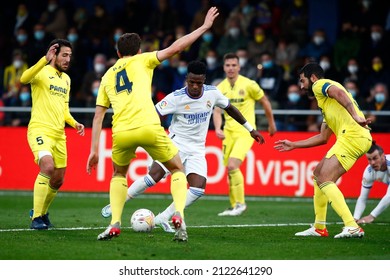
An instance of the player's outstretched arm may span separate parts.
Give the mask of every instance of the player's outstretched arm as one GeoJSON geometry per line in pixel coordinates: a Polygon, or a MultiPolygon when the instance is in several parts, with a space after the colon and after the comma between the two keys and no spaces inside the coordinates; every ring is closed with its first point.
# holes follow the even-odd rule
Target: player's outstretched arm
{"type": "Polygon", "coordinates": [[[219,15],[217,7],[211,7],[208,12],[205,18],[203,25],[198,28],[192,32],[178,39],[174,42],[168,47],[164,49],[157,52],[157,58],[161,61],[165,60],[182,51],[192,44],[201,36],[212,26],[215,19],[219,15]]]}
{"type": "Polygon", "coordinates": [[[321,129],[320,133],[311,137],[307,139],[293,142],[288,140],[279,140],[275,142],[275,144],[274,148],[277,150],[282,151],[280,152],[289,151],[298,148],[307,148],[322,145],[327,143],[329,139],[333,132],[332,131],[328,126],[326,123],[322,123],[321,129]]]}

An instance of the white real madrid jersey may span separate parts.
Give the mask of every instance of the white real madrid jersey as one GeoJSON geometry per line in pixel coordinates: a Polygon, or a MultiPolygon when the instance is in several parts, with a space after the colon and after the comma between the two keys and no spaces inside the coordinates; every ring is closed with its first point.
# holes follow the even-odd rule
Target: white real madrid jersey
{"type": "Polygon", "coordinates": [[[172,114],[172,120],[169,129],[169,135],[181,152],[192,154],[205,153],[205,142],[210,120],[214,106],[224,109],[229,106],[229,99],[224,96],[215,86],[207,85],[203,85],[203,90],[202,95],[196,98],[192,97],[188,94],[187,87],[182,88],[169,94],[156,105],[157,112],[162,116],[172,114]]]}

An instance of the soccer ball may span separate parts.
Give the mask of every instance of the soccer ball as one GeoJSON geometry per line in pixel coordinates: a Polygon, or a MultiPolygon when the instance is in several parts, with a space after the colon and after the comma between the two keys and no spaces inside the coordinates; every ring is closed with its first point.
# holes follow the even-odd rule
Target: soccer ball
{"type": "Polygon", "coordinates": [[[143,208],[137,210],[133,213],[131,217],[130,222],[132,229],[136,232],[151,232],[155,226],[155,222],[154,220],[155,216],[151,210],[143,208]]]}

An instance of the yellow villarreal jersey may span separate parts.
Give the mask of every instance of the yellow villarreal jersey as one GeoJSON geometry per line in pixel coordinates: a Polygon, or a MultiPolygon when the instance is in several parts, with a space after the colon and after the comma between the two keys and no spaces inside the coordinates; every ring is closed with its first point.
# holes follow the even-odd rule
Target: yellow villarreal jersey
{"type": "Polygon", "coordinates": [[[37,128],[41,131],[55,136],[64,134],[65,121],[74,126],[74,121],[69,112],[70,77],[64,72],[60,73],[56,69],[49,65],[45,65],[34,77],[29,77],[29,73],[26,74],[25,79],[29,81],[31,85],[32,95],[32,105],[31,118],[29,124],[29,129],[33,129],[37,128]]]}
{"type": "Polygon", "coordinates": [[[113,111],[112,129],[114,133],[120,131],[128,130],[152,124],[161,124],[160,119],[157,113],[152,100],[151,87],[153,72],[154,68],[160,63],[157,58],[156,52],[148,52],[130,57],[119,59],[103,76],[99,90],[96,104],[107,108],[112,107],[113,111]]]}
{"type": "MultiPolygon", "coordinates": [[[[229,83],[228,79],[225,78],[217,87],[230,101],[230,103],[236,107],[253,127],[256,127],[255,122],[255,102],[260,99],[264,96],[264,92],[256,82],[247,78],[243,76],[239,75],[233,87],[229,83]]],[[[224,114],[225,120],[225,125],[223,129],[238,132],[247,130],[240,124],[227,114],[224,114]]]]}
{"type": "Polygon", "coordinates": [[[319,79],[314,83],[312,88],[319,107],[322,112],[324,120],[327,124],[337,136],[341,135],[343,132],[350,136],[368,136],[369,131],[358,124],[352,117],[348,112],[338,101],[333,98],[329,97],[327,92],[330,86],[336,86],[344,91],[353,103],[356,111],[359,115],[364,117],[363,113],[360,109],[357,103],[349,92],[339,83],[329,79],[319,79]]]}

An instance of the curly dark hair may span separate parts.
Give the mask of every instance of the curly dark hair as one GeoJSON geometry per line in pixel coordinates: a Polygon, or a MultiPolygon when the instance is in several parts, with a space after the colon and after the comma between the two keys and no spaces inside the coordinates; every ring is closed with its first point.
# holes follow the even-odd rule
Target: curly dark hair
{"type": "Polygon", "coordinates": [[[188,65],[187,70],[188,68],[188,73],[192,73],[198,75],[205,75],[206,73],[207,68],[206,64],[200,61],[191,61],[188,65]]]}

